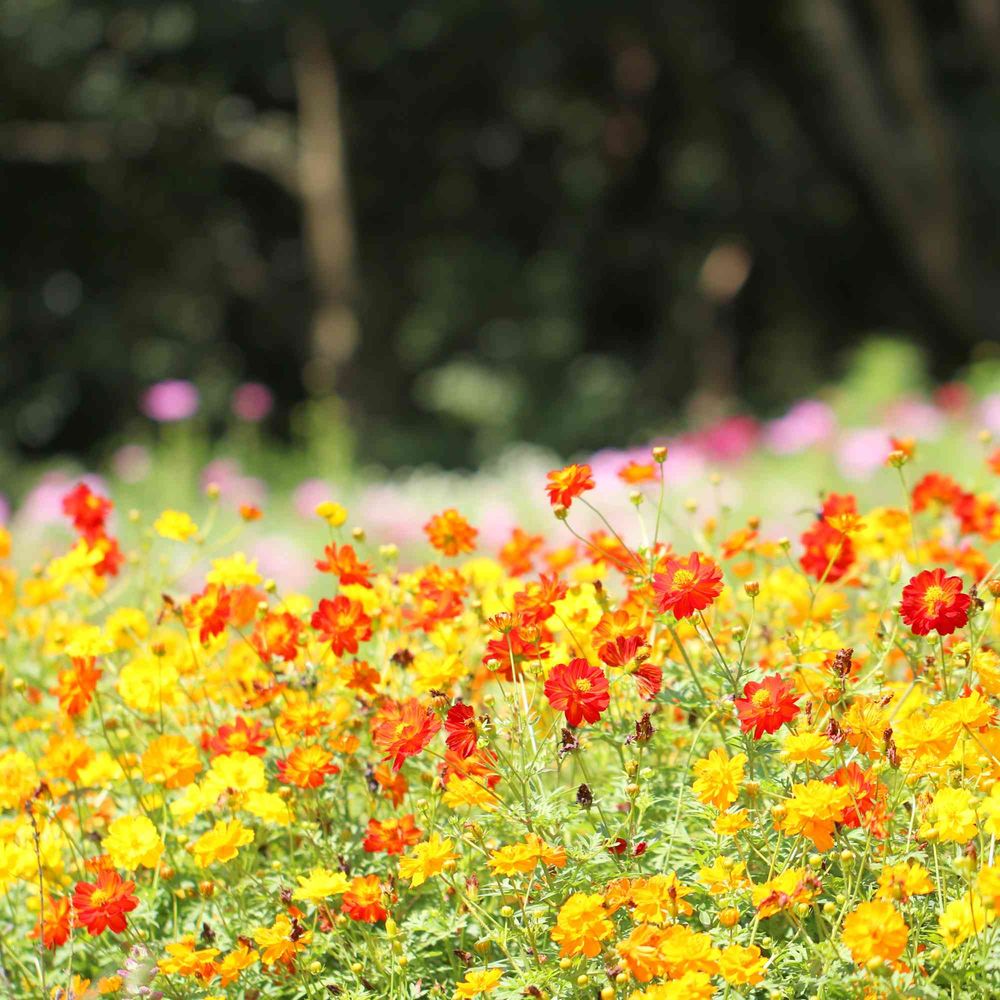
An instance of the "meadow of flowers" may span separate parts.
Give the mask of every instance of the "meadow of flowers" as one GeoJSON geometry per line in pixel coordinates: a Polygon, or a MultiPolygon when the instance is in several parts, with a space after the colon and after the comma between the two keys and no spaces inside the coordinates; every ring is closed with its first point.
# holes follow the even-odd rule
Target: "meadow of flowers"
{"type": "Polygon", "coordinates": [[[213,482],[196,509],[123,509],[86,481],[59,488],[64,535],[51,545],[0,530],[0,809],[0,996],[75,998],[570,998],[956,998],[1000,995],[1000,864],[993,853],[1000,828],[1000,574],[1000,505],[993,494],[1000,463],[984,439],[978,466],[967,476],[925,466],[920,446],[897,438],[874,474],[895,501],[876,506],[821,488],[789,538],[766,535],[759,517],[673,504],[667,447],[624,455],[616,468],[576,464],[542,474],[534,487],[552,513],[550,534],[513,526],[499,544],[485,545],[472,519],[445,505],[422,525],[435,558],[413,563],[366,532],[366,512],[321,499],[309,516],[325,536],[312,554],[312,578],[297,592],[266,576],[240,540],[269,514],[250,500],[230,510],[213,482]],[[608,517],[596,483],[624,498],[608,517]]]}

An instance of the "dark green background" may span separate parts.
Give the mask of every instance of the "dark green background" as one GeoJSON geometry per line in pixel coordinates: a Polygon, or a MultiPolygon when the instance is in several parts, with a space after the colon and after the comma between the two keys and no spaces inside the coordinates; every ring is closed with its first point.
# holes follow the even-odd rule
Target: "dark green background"
{"type": "Polygon", "coordinates": [[[899,0],[585,2],[286,3],[279,0],[181,0],[127,5],[79,0],[0,0],[0,449],[31,455],[72,452],[88,458],[141,427],[136,402],[146,384],[164,377],[192,377],[202,390],[210,426],[221,430],[229,389],[244,378],[266,381],[280,397],[269,429],[289,435],[303,399],[331,394],[344,399],[363,456],[385,464],[471,464],[513,438],[538,441],[563,451],[635,441],[682,419],[702,419],[739,408],[770,414],[836,375],[848,348],[873,331],[900,332],[926,349],[935,378],[946,379],[985,350],[996,335],[1000,142],[1000,4],[987,0],[921,4],[899,0]],[[322,234],[347,233],[354,242],[333,263],[315,261],[298,174],[307,107],[320,110],[319,132],[344,146],[350,211],[312,217],[322,234]],[[332,308],[356,337],[317,338],[314,321],[320,307],[332,308]],[[337,83],[342,129],[321,120],[337,83]]]}

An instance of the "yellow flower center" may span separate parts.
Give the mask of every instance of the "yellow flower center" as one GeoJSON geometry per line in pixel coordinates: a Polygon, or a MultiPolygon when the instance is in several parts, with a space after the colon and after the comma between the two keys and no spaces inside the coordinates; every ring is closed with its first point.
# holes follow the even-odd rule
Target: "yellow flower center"
{"type": "Polygon", "coordinates": [[[938,604],[942,602],[946,599],[946,594],[944,590],[941,586],[935,584],[929,587],[925,593],[924,598],[924,604],[927,611],[932,614],[936,611],[938,604]]]}
{"type": "Polygon", "coordinates": [[[672,583],[674,588],[681,589],[689,586],[694,582],[695,578],[694,574],[690,570],[682,569],[675,572],[672,583]]]}
{"type": "Polygon", "coordinates": [[[112,894],[108,889],[98,888],[91,894],[91,905],[94,907],[99,907],[103,906],[111,900],[112,894]]]}
{"type": "Polygon", "coordinates": [[[591,690],[592,686],[590,680],[583,678],[575,680],[575,687],[577,691],[585,693],[591,690]]]}
{"type": "Polygon", "coordinates": [[[751,701],[756,707],[761,708],[769,706],[772,702],[772,697],[770,692],[765,688],[761,688],[752,695],[751,701]]]}

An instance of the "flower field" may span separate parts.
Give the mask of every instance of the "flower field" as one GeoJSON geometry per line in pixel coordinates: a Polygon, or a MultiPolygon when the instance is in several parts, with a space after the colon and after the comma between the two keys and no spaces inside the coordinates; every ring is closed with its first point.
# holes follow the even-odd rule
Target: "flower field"
{"type": "Polygon", "coordinates": [[[485,545],[473,516],[444,503],[422,526],[434,558],[412,562],[366,529],[366,512],[321,499],[310,516],[319,536],[309,580],[295,591],[263,573],[240,539],[270,515],[251,501],[231,510],[213,484],[193,510],[115,508],[114,497],[83,481],[59,490],[60,537],[0,530],[0,659],[3,665],[0,752],[0,996],[76,998],[596,998],[948,998],[1000,996],[1000,862],[994,855],[1000,824],[1000,622],[1000,508],[993,491],[1000,460],[987,445],[961,469],[926,465],[921,445],[899,438],[871,473],[887,501],[875,505],[813,483],[813,505],[787,539],[761,529],[768,512],[677,507],[667,447],[547,471],[533,486],[552,514],[550,533],[514,526],[498,545],[485,545]],[[609,514],[596,498],[617,494],[609,514]]]}

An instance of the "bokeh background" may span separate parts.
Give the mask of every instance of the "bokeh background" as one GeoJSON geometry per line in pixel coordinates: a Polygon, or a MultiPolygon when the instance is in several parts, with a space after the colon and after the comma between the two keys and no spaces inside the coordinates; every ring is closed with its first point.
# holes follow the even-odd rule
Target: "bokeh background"
{"type": "Polygon", "coordinates": [[[0,0],[0,471],[6,496],[17,503],[53,463],[139,482],[158,461],[171,470],[154,487],[199,480],[213,459],[287,493],[310,476],[333,482],[423,468],[476,469],[524,441],[556,459],[645,444],[658,436],[701,433],[698,472],[784,430],[800,443],[836,439],[837,470],[850,473],[858,436],[907,429],[886,407],[908,398],[939,438],[957,408],[973,430],[998,383],[995,343],[1000,302],[1000,0],[761,0],[666,0],[662,4],[555,0],[296,3],[283,0],[0,0]]]}

